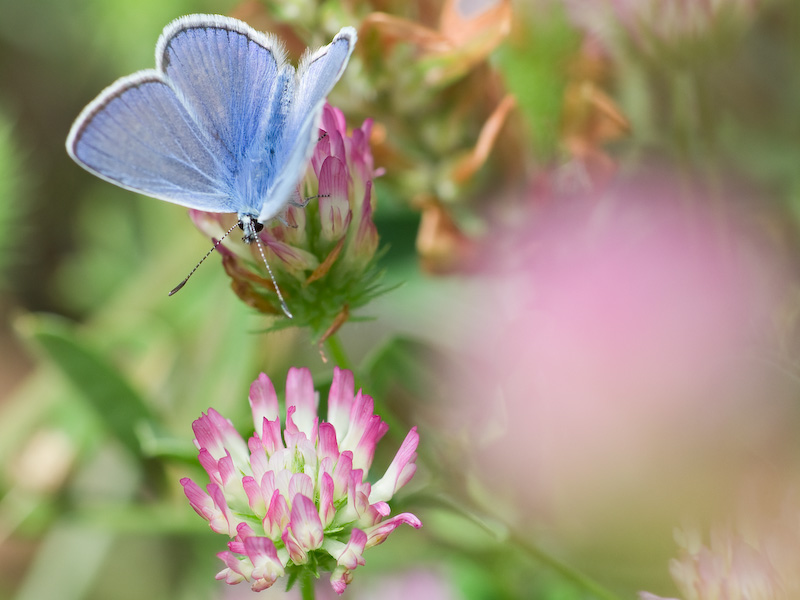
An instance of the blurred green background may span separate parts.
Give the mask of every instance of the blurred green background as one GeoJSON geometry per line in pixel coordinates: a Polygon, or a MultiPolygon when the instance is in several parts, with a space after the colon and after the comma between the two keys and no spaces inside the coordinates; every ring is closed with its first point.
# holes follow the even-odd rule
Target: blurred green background
{"type": "MultiPolygon", "coordinates": [[[[637,46],[635,36],[591,39],[575,15],[592,3],[514,2],[511,31],[472,61],[457,52],[427,53],[408,30],[396,39],[363,29],[356,57],[329,100],[344,110],[351,127],[372,116],[389,141],[374,150],[387,175],[375,180],[386,283],[403,284],[359,313],[374,320],[345,324],[340,337],[362,386],[391,410],[392,428],[375,463],[385,468],[410,425],[421,424],[420,472],[392,509],[416,511],[426,525],[421,532],[399,530],[386,545],[371,550],[348,593],[362,598],[404,593],[402,580],[382,589],[382,576],[423,568],[445,582],[429,598],[553,598],[630,597],[641,588],[672,593],[666,560],[674,553],[669,527],[657,528],[659,537],[629,543],[632,532],[607,532],[585,543],[539,532],[522,499],[492,486],[464,448],[476,448],[475,425],[453,425],[474,416],[452,406],[454,386],[441,385],[441,358],[475,371],[470,352],[481,348],[468,333],[504,309],[486,307],[493,280],[482,278],[479,256],[530,206],[557,202],[577,185],[592,193],[609,179],[636,176],[656,166],[681,190],[698,185],[715,214],[742,213],[781,266],[780,294],[754,336],[755,353],[783,376],[780,393],[796,401],[799,357],[797,258],[800,197],[800,2],[764,0],[745,19],[723,19],[692,39],[637,46]],[[416,236],[433,198],[469,251],[454,250],[434,266],[416,236]],[[454,175],[506,92],[517,102],[486,158],[466,179],[454,175]],[[589,82],[613,103],[568,104],[569,90],[589,82]],[[445,65],[454,74],[436,81],[430,72],[445,65]]],[[[253,2],[125,0],[0,0],[0,349],[0,599],[234,598],[251,594],[213,580],[224,544],[188,506],[177,480],[198,474],[190,423],[211,405],[247,430],[247,386],[263,370],[281,389],[288,366],[309,366],[323,394],[332,372],[303,330],[262,334],[269,322],[237,299],[213,256],[180,295],[166,296],[210,246],[179,207],[135,195],[89,175],[70,161],[63,147],[71,123],[86,103],[116,78],[153,65],[153,48],[164,25],[180,15],[199,12],[254,16],[254,27],[273,24],[308,46],[322,44],[343,24],[359,25],[377,10],[435,29],[443,2],[319,1],[253,2]]]]}

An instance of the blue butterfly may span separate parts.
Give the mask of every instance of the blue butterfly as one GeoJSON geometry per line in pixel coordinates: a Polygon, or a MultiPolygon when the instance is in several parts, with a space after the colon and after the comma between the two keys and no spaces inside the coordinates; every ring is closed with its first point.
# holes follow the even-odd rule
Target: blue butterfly
{"type": "MultiPolygon", "coordinates": [[[[297,193],[297,189],[318,138],[318,128],[325,99],[344,71],[357,39],[355,28],[345,26],[327,46],[305,53],[296,69],[286,62],[285,48],[274,36],[256,31],[243,22],[223,16],[198,14],[181,17],[166,26],[156,45],[156,69],[143,70],[115,81],[82,111],[71,128],[66,144],[69,155],[82,167],[101,178],[126,189],[204,212],[236,213],[245,243],[257,242],[264,258],[258,233],[268,221],[281,215],[297,193]]],[[[291,317],[276,284],[276,289],[285,313],[291,317]]],[[[174,293],[186,283],[188,277],[170,293],[174,293]]]]}

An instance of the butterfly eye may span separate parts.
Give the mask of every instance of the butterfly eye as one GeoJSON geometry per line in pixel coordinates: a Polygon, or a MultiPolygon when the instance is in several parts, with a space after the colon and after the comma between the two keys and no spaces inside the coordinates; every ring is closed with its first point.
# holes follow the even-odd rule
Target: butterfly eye
{"type": "MultiPolygon", "coordinates": [[[[263,230],[264,226],[263,224],[257,221],[250,221],[249,224],[255,232],[255,233],[259,233],[263,230]]],[[[244,231],[245,225],[241,219],[237,224],[240,229],[244,231]]]]}

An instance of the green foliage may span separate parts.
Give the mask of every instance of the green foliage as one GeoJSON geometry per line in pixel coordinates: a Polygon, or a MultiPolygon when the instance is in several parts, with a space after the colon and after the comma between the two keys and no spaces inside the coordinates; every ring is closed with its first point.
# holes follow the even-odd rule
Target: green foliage
{"type": "Polygon", "coordinates": [[[520,29],[498,53],[497,59],[509,89],[515,96],[528,128],[528,138],[532,140],[536,155],[543,161],[554,159],[559,151],[559,136],[562,123],[562,109],[564,92],[569,74],[568,65],[580,42],[580,38],[566,20],[560,5],[552,3],[546,7],[528,11],[527,19],[521,20],[520,29]]]}
{"type": "Polygon", "coordinates": [[[0,238],[0,291],[9,288],[10,268],[22,259],[23,254],[20,250],[20,245],[27,232],[26,220],[28,212],[23,201],[23,160],[22,151],[14,138],[14,127],[5,113],[0,109],[0,226],[4,234],[0,238]]]}
{"type": "Polygon", "coordinates": [[[86,401],[107,430],[125,446],[127,450],[140,460],[145,458],[135,433],[141,423],[154,421],[154,416],[141,397],[115,366],[109,364],[98,352],[80,341],[70,326],[61,319],[43,317],[28,322],[27,332],[30,337],[71,384],[79,390],[79,396],[86,401]]]}

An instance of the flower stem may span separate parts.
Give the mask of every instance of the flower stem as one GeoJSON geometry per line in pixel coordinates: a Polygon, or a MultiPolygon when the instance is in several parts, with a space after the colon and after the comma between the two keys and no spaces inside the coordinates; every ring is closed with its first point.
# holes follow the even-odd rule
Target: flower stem
{"type": "Polygon", "coordinates": [[[334,333],[326,338],[324,343],[333,360],[334,364],[341,368],[353,371],[354,370],[337,333],[334,333]]]}
{"type": "Polygon", "coordinates": [[[572,567],[560,561],[554,557],[531,543],[520,535],[511,533],[511,539],[529,555],[541,564],[545,565],[561,575],[568,581],[575,585],[592,594],[597,598],[604,600],[620,600],[619,596],[607,589],[597,582],[572,567]]]}
{"type": "MultiPolygon", "coordinates": [[[[593,579],[548,553],[529,541],[525,535],[515,532],[514,527],[509,524],[505,523],[501,526],[508,532],[509,539],[530,557],[539,563],[558,573],[567,581],[591,594],[595,597],[602,600],[621,600],[620,596],[604,587],[593,579]]],[[[461,515],[493,535],[497,535],[496,526],[492,524],[479,516],[480,513],[469,510],[463,502],[456,502],[446,497],[441,497],[437,499],[461,515]]]]}
{"type": "Polygon", "coordinates": [[[315,593],[314,578],[310,570],[306,569],[300,576],[299,584],[302,600],[315,600],[315,593]]]}

